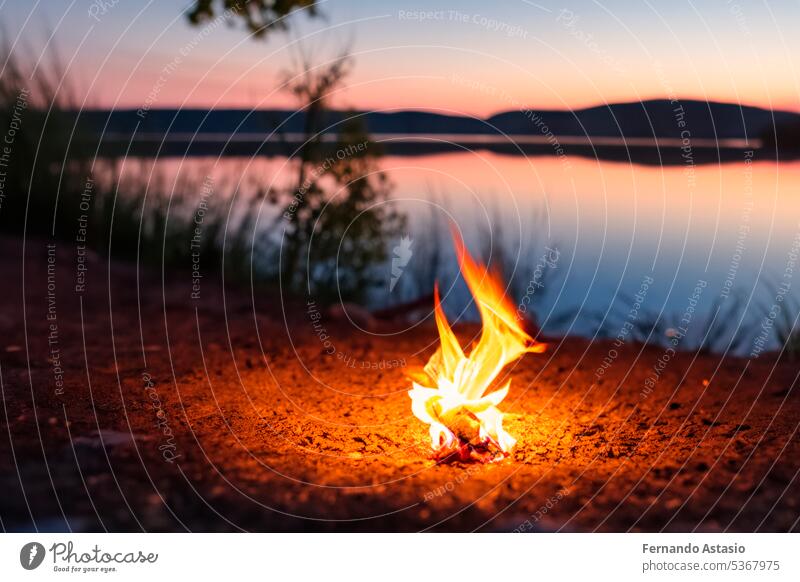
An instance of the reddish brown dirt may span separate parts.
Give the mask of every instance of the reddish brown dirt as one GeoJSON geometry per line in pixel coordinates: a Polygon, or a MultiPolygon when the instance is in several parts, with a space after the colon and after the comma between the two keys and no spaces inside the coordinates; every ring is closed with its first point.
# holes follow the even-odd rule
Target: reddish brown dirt
{"type": "MultiPolygon", "coordinates": [[[[509,413],[507,428],[520,441],[508,459],[487,465],[437,465],[428,459],[427,428],[411,415],[405,366],[422,365],[432,351],[436,333],[429,321],[398,335],[365,334],[326,314],[320,321],[333,343],[327,352],[303,302],[282,303],[277,293],[239,291],[223,292],[211,276],[202,280],[201,300],[190,300],[190,275],[170,274],[165,288],[161,276],[125,266],[94,258],[88,264],[86,292],[75,293],[75,249],[59,244],[55,261],[55,320],[48,321],[47,250],[44,241],[27,242],[23,288],[22,242],[1,240],[3,289],[0,316],[0,368],[4,406],[0,442],[0,517],[5,530],[110,530],[407,531],[411,530],[560,531],[797,531],[800,512],[798,479],[800,403],[797,365],[766,355],[755,361],[680,353],[670,360],[649,396],[642,391],[664,349],[627,344],[598,382],[594,374],[612,347],[607,341],[554,340],[546,354],[526,356],[513,367],[511,392],[502,408],[509,413]],[[63,367],[64,394],[56,393],[54,363],[63,367]],[[55,322],[59,362],[47,346],[55,322]]],[[[478,331],[470,326],[455,328],[464,344],[478,331]]]]}

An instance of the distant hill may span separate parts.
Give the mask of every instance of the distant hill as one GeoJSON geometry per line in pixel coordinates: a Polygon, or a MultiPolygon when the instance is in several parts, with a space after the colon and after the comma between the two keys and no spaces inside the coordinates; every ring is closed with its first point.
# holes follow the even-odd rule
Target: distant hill
{"type": "MultiPolygon", "coordinates": [[[[349,118],[359,118],[384,152],[404,156],[417,156],[471,149],[507,155],[551,156],[560,154],[654,165],[698,164],[742,161],[745,150],[754,150],[754,159],[800,159],[800,114],[725,103],[684,100],[677,105],[664,99],[630,103],[620,103],[577,110],[506,111],[484,119],[418,110],[387,112],[328,112],[326,138],[331,148],[339,130],[349,118]],[[691,153],[680,149],[690,137],[691,153]]],[[[127,155],[146,157],[177,156],[291,156],[303,138],[304,112],[286,110],[196,109],[155,109],[144,112],[133,110],[93,110],[80,112],[79,150],[111,158],[127,155]]]]}
{"type": "MultiPolygon", "coordinates": [[[[573,112],[555,111],[546,111],[539,113],[555,135],[579,135],[636,138],[656,137],[661,138],[681,138],[686,129],[692,138],[713,139],[756,139],[774,123],[781,124],[793,119],[800,120],[800,114],[725,103],[686,100],[675,103],[665,100],[651,100],[642,102],[613,104],[584,109],[573,112]],[[684,127],[680,121],[686,122],[684,127]]],[[[505,133],[517,133],[531,126],[530,117],[521,112],[505,112],[490,118],[489,122],[501,128],[505,133]]]]}
{"type": "MultiPolygon", "coordinates": [[[[642,102],[620,103],[575,110],[508,111],[483,119],[412,110],[393,112],[331,112],[327,121],[333,133],[345,118],[354,116],[362,119],[371,134],[421,134],[537,136],[550,132],[557,136],[574,136],[620,138],[660,138],[680,139],[686,130],[693,139],[757,139],[775,125],[800,124],[800,114],[725,103],[684,100],[677,105],[665,100],[651,100],[642,102]]],[[[304,113],[284,110],[249,110],[223,109],[210,111],[195,109],[154,109],[139,115],[136,110],[86,111],[81,113],[82,124],[96,134],[102,132],[115,139],[127,139],[139,125],[136,133],[151,135],[182,134],[267,134],[275,130],[285,134],[299,133],[303,130],[304,113]]]]}

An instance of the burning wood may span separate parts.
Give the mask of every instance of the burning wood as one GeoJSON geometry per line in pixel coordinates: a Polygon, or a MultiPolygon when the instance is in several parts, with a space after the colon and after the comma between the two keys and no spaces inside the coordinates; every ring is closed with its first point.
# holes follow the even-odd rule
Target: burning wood
{"type": "Polygon", "coordinates": [[[509,392],[510,380],[498,390],[486,394],[503,368],[527,352],[542,353],[546,344],[535,342],[522,328],[512,305],[508,302],[498,277],[491,273],[468,254],[460,237],[453,234],[461,272],[477,304],[482,322],[482,335],[467,357],[451,329],[441,306],[438,284],[434,292],[435,318],[439,334],[440,346],[424,367],[424,373],[413,382],[413,388],[409,391],[414,415],[430,426],[429,430],[434,458],[489,461],[508,454],[517,441],[503,429],[503,414],[497,407],[509,392]]]}

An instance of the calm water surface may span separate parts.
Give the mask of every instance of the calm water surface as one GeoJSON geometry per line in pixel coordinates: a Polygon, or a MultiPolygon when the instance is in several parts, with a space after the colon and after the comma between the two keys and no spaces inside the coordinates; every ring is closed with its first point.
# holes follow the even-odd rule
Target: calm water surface
{"type": "MultiPolygon", "coordinates": [[[[390,292],[391,263],[381,267],[387,285],[374,291],[372,301],[376,307],[397,304],[428,292],[434,275],[448,292],[446,305],[452,316],[471,315],[465,286],[459,282],[447,224],[455,222],[473,253],[503,269],[515,302],[535,299],[539,321],[546,330],[591,334],[609,308],[626,314],[632,298],[646,286],[639,317],[661,312],[678,317],[691,313],[690,335],[702,333],[705,315],[720,298],[742,296],[741,328],[758,325],[759,307],[774,304],[776,285],[787,281],[792,285],[789,294],[798,297],[800,272],[792,279],[791,257],[796,254],[800,229],[800,163],[753,162],[659,167],[576,158],[509,156],[478,151],[414,157],[386,157],[381,162],[394,184],[393,199],[409,218],[405,234],[411,239],[411,255],[394,289],[390,292]],[[552,275],[542,281],[535,270],[547,256],[552,275]]],[[[285,158],[225,159],[168,159],[157,163],[171,176],[210,172],[218,183],[283,183],[292,168],[285,158]]],[[[270,210],[264,209],[262,224],[269,224],[270,210]]]]}

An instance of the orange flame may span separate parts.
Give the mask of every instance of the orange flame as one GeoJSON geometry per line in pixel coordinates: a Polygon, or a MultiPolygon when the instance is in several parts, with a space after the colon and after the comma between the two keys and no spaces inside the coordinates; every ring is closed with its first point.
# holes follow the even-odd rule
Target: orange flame
{"type": "Polygon", "coordinates": [[[435,458],[444,458],[458,452],[464,459],[476,451],[489,451],[493,448],[505,454],[512,449],[517,441],[503,429],[503,414],[497,407],[508,394],[510,379],[502,388],[484,395],[505,366],[521,357],[526,352],[540,353],[545,350],[546,344],[536,342],[523,330],[513,306],[508,302],[499,279],[469,255],[459,235],[454,230],[453,235],[461,272],[476,302],[482,322],[482,336],[467,357],[451,328],[441,307],[438,284],[435,288],[435,319],[439,334],[440,346],[424,367],[421,383],[413,382],[413,388],[409,392],[412,402],[412,411],[416,417],[430,426],[429,431],[435,458]]]}

